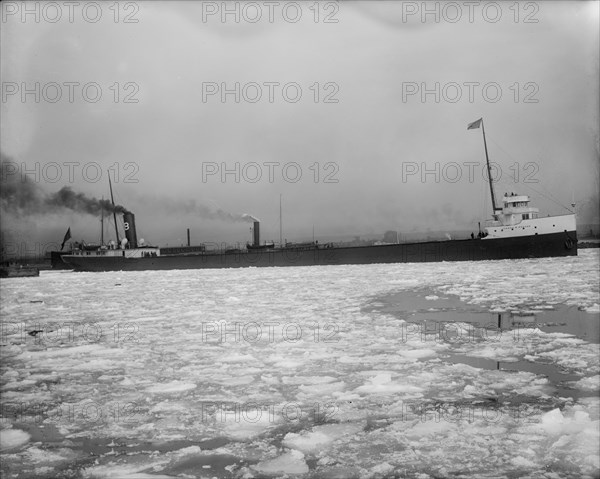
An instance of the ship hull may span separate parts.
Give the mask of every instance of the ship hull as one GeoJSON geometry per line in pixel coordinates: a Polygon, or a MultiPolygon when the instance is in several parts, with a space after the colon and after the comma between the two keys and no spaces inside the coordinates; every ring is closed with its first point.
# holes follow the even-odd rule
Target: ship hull
{"type": "Polygon", "coordinates": [[[70,254],[69,252],[55,251],[51,251],[51,268],[55,270],[69,270],[73,269],[73,266],[68,264],[62,259],[64,255],[70,254]]]}
{"type": "Polygon", "coordinates": [[[39,268],[35,267],[27,266],[12,266],[10,267],[0,267],[0,278],[30,277],[34,277],[39,276],[39,268]]]}
{"type": "Polygon", "coordinates": [[[375,246],[298,249],[293,248],[266,250],[253,250],[231,253],[211,253],[179,255],[166,255],[154,257],[130,258],[119,256],[64,256],[63,260],[77,271],[126,271],[264,267],[392,263],[433,262],[446,261],[473,261],[570,256],[577,255],[577,239],[576,230],[560,233],[492,239],[475,239],[409,243],[375,246]]]}

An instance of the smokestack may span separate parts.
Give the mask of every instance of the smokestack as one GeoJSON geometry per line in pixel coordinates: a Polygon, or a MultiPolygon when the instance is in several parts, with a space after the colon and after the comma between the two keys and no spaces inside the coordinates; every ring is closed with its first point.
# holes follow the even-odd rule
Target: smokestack
{"type": "Polygon", "coordinates": [[[190,230],[191,229],[187,228],[187,246],[189,247],[191,245],[190,242],[190,230]]]}
{"type": "Polygon", "coordinates": [[[130,248],[136,248],[138,244],[135,223],[135,215],[130,212],[124,212],[123,217],[125,233],[130,248]]]}
{"type": "Polygon", "coordinates": [[[260,246],[260,223],[256,220],[253,224],[253,246],[260,246]]]}

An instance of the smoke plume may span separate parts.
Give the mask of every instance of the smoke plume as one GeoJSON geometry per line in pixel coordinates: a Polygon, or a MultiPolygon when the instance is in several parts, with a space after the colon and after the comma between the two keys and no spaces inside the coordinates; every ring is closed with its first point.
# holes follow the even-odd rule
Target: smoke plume
{"type": "Polygon", "coordinates": [[[48,207],[57,209],[64,208],[78,212],[92,215],[96,215],[112,213],[124,213],[129,211],[121,205],[113,205],[109,200],[99,200],[96,198],[91,198],[82,193],[76,193],[69,187],[64,187],[57,192],[47,196],[45,199],[45,203],[48,207]]]}
{"type": "Polygon", "coordinates": [[[95,215],[99,215],[103,212],[107,215],[114,212],[119,213],[127,212],[126,208],[120,205],[113,205],[110,201],[89,197],[82,193],[77,193],[67,186],[62,188],[57,192],[50,194],[45,193],[31,178],[22,174],[18,165],[0,153],[0,166],[2,174],[0,185],[0,207],[2,211],[18,217],[60,212],[60,210],[67,209],[80,213],[95,215]]]}
{"type": "Polygon", "coordinates": [[[25,176],[21,182],[20,167],[8,159],[0,152],[0,165],[1,171],[0,194],[0,206],[2,211],[16,213],[20,211],[34,211],[42,207],[41,192],[39,186],[25,176]]]}
{"type": "Polygon", "coordinates": [[[212,208],[204,205],[197,205],[195,201],[192,200],[185,205],[188,205],[181,210],[185,211],[190,214],[199,216],[204,219],[219,220],[227,222],[251,222],[258,221],[256,218],[249,214],[232,213],[221,209],[216,206],[212,208]]]}
{"type": "MultiPolygon", "coordinates": [[[[0,164],[2,172],[0,195],[0,209],[4,212],[17,217],[30,216],[52,213],[58,213],[64,210],[71,210],[79,213],[97,216],[102,214],[107,215],[114,213],[124,213],[128,211],[124,206],[114,205],[108,200],[90,197],[67,186],[54,193],[49,194],[43,191],[30,177],[22,174],[18,164],[8,158],[0,152],[0,164]]],[[[152,205],[154,210],[167,211],[176,214],[186,213],[206,219],[218,220],[228,222],[250,222],[259,221],[251,215],[227,212],[219,208],[198,204],[193,200],[186,202],[154,198],[144,200],[145,204],[152,205]]]]}
{"type": "Polygon", "coordinates": [[[154,210],[166,212],[170,215],[179,215],[184,214],[199,217],[203,219],[224,221],[229,223],[248,222],[259,221],[254,216],[244,213],[234,213],[226,211],[220,208],[214,203],[209,206],[203,204],[199,204],[194,200],[185,201],[165,198],[158,198],[154,197],[145,202],[146,206],[151,206],[154,210]]]}
{"type": "Polygon", "coordinates": [[[247,214],[241,214],[242,218],[246,221],[254,222],[258,222],[261,221],[257,218],[251,215],[247,214]]]}

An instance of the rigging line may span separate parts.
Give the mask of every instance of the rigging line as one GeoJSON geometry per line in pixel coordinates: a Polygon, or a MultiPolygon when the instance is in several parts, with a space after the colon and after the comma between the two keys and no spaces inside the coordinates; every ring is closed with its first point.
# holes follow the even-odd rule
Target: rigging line
{"type": "MultiPolygon", "coordinates": [[[[505,150],[492,138],[490,138],[493,143],[514,162],[518,164],[518,161],[509,153],[505,150]]],[[[514,175],[515,174],[509,173],[510,176],[514,181],[516,183],[518,182],[514,175]]]]}
{"type": "Polygon", "coordinates": [[[570,209],[562,203],[554,198],[550,193],[547,193],[547,194],[543,192],[538,190],[526,183],[522,183],[524,187],[536,193],[540,196],[561,207],[568,211],[568,212],[573,213],[573,210],[570,209]]]}
{"type": "MultiPolygon", "coordinates": [[[[558,200],[556,200],[548,190],[545,194],[538,190],[537,190],[528,184],[523,182],[522,184],[525,188],[529,189],[534,192],[548,200],[560,206],[565,209],[571,213],[573,213],[573,211],[567,207],[562,203],[558,200]]],[[[502,151],[511,159],[516,163],[519,163],[507,152],[491,137],[491,141],[502,151]]],[[[510,177],[517,183],[518,182],[513,173],[509,173],[510,177]]],[[[542,188],[546,189],[542,184],[542,188]]]]}
{"type": "MultiPolygon", "coordinates": [[[[500,150],[514,162],[518,164],[519,162],[508,152],[501,147],[501,145],[496,142],[492,136],[491,140],[500,150]]],[[[541,187],[545,190],[548,195],[552,196],[549,190],[542,184],[541,187]]],[[[514,174],[509,173],[510,177],[517,183],[518,182],[517,178],[515,178],[514,174]]],[[[540,193],[538,191],[531,187],[532,190],[538,193],[540,193]]],[[[522,184],[526,187],[529,187],[524,183],[522,184]]]]}
{"type": "MultiPolygon", "coordinates": [[[[550,193],[546,194],[541,191],[538,190],[531,186],[527,183],[522,183],[522,184],[525,188],[530,190],[534,192],[540,196],[561,207],[568,211],[568,212],[573,213],[573,210],[570,209],[562,203],[554,198],[550,193]]],[[[513,178],[514,180],[514,175],[513,178]]],[[[516,184],[516,179],[515,182],[516,184]]]]}

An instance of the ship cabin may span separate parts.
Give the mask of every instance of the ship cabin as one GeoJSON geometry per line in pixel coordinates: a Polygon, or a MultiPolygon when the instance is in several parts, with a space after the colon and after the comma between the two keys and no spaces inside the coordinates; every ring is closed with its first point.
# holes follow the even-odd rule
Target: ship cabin
{"type": "Polygon", "coordinates": [[[505,193],[502,198],[501,208],[497,208],[492,220],[488,220],[486,223],[484,239],[502,238],[531,235],[556,233],[568,231],[575,231],[575,218],[574,214],[557,216],[539,217],[539,209],[529,206],[530,199],[528,195],[511,194],[505,193]]]}
{"type": "Polygon", "coordinates": [[[539,209],[529,206],[530,198],[526,195],[517,195],[513,193],[509,196],[506,192],[502,199],[502,208],[501,213],[496,213],[496,219],[502,226],[511,226],[519,224],[524,220],[534,219],[538,217],[539,209]]]}
{"type": "Polygon", "coordinates": [[[91,256],[112,257],[116,256],[119,257],[134,258],[155,257],[160,255],[160,249],[157,247],[145,246],[134,248],[115,248],[113,244],[108,246],[103,246],[94,250],[79,249],[75,249],[69,254],[76,256],[91,256]]]}

